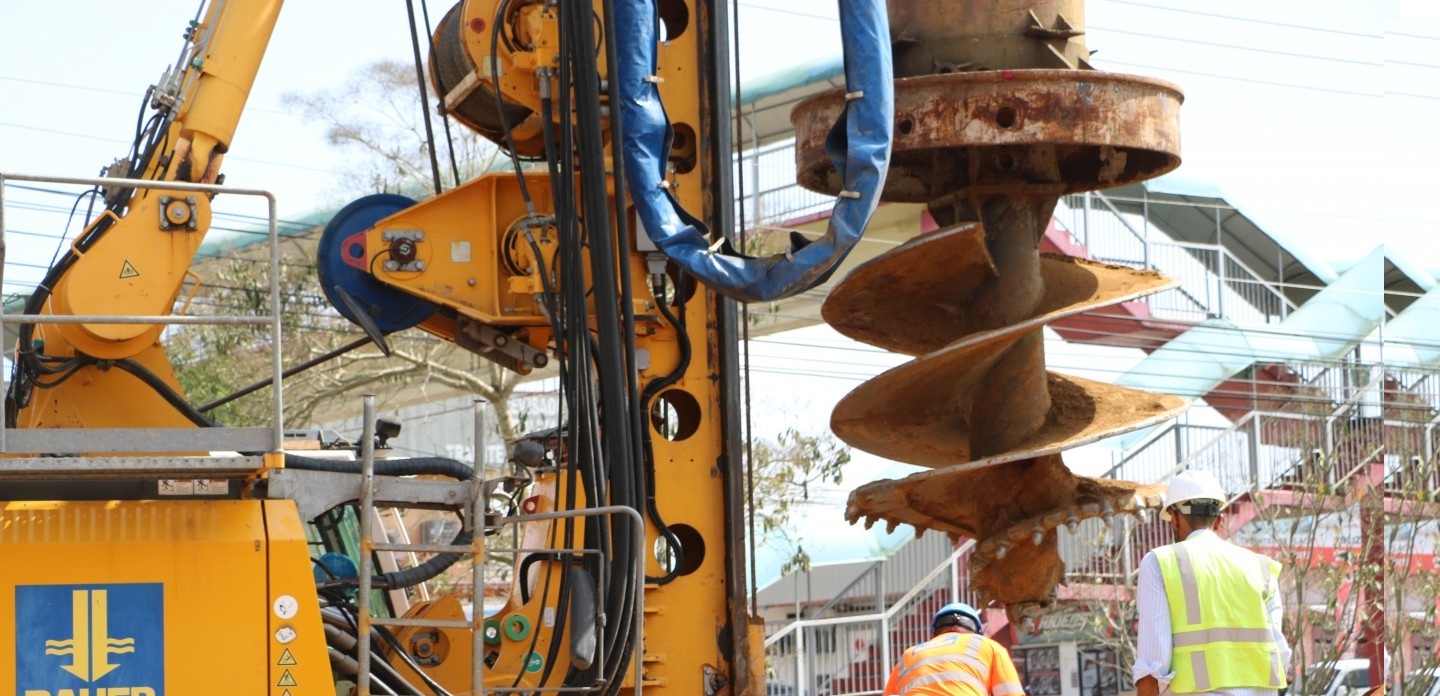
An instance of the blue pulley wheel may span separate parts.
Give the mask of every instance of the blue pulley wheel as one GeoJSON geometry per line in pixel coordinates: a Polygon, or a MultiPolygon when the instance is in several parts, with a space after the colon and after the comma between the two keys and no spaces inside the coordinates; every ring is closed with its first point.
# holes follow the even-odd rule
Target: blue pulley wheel
{"type": "Polygon", "coordinates": [[[367,249],[365,233],[379,221],[416,203],[413,199],[395,194],[374,194],[353,201],[340,210],[327,225],[320,239],[317,251],[317,271],[327,300],[346,318],[359,325],[383,347],[384,343],[380,336],[412,327],[431,316],[436,308],[429,302],[377,281],[370,272],[390,253],[387,248],[367,249]]]}

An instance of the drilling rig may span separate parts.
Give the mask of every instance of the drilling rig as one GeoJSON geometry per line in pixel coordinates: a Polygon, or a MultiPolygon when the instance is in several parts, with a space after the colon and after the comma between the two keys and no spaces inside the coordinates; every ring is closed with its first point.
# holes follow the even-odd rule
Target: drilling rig
{"type": "MultiPolygon", "coordinates": [[[[96,182],[107,202],[27,302],[9,387],[0,471],[0,624],[14,625],[12,648],[0,650],[0,682],[27,696],[80,695],[415,693],[657,693],[756,696],[764,690],[758,623],[747,612],[736,302],[777,300],[815,287],[837,270],[881,200],[923,202],[943,227],[855,270],[824,306],[825,320],[854,338],[917,357],[851,394],[834,412],[834,431],[856,447],[934,470],[860,488],[845,515],[980,539],[974,584],[1019,619],[1044,609],[1060,576],[1055,528],[1158,505],[1153,489],[1070,475],[1059,451],[1174,416],[1183,402],[1045,371],[1041,330],[1047,322],[1171,287],[1153,273],[1038,255],[1035,246],[1059,195],[1138,181],[1178,166],[1178,90],[1163,82],[1090,70],[1079,1],[973,3],[901,0],[841,3],[847,86],[796,108],[798,175],[804,185],[837,197],[826,234],[764,259],[736,253],[731,237],[730,17],[714,0],[464,0],[430,34],[429,76],[443,114],[497,142],[516,163],[512,171],[484,175],[422,201],[378,194],[346,206],[321,235],[318,265],[327,298],[379,346],[390,333],[418,328],[520,372],[557,367],[565,422],[514,446],[507,476],[482,482],[468,463],[437,459],[376,461],[372,403],[352,462],[286,452],[279,357],[273,358],[276,422],[265,428],[224,428],[187,403],[164,353],[165,325],[193,321],[181,296],[217,195],[265,192],[223,186],[223,163],[281,6],[279,0],[211,0],[187,27],[181,57],[146,95],[149,112],[131,151],[96,182]],[[502,529],[515,531],[513,588],[499,613],[463,612],[453,598],[417,604],[403,617],[393,598],[468,553],[477,570],[502,529]],[[464,524],[449,544],[408,547],[375,541],[373,510],[378,503],[453,510],[464,524]],[[416,568],[378,572],[377,558],[402,549],[436,554],[416,568]],[[675,415],[663,432],[657,409],[675,415]]],[[[264,321],[279,329],[278,303],[264,321]]]]}

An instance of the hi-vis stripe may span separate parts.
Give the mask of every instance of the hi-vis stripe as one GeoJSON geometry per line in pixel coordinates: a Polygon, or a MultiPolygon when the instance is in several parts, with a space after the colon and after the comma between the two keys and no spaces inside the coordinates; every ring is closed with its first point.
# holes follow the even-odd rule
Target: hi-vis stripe
{"type": "MultiPolygon", "coordinates": [[[[1211,691],[1212,687],[1206,657],[1204,651],[1198,651],[1190,654],[1192,672],[1194,673],[1196,687],[1199,692],[1211,691]]],[[[1277,650],[1269,651],[1270,663],[1269,687],[1279,689],[1282,683],[1280,659],[1277,650]]]]}
{"type": "Polygon", "coordinates": [[[989,668],[978,658],[984,641],[979,635],[970,634],[963,637],[967,642],[964,653],[959,655],[949,652],[944,652],[927,656],[908,663],[898,676],[898,682],[907,684],[907,689],[912,685],[933,683],[940,680],[930,677],[939,677],[952,678],[971,683],[983,692],[987,689],[984,681],[988,680],[989,668]],[[978,680],[974,675],[960,672],[943,672],[917,679],[912,683],[907,683],[907,679],[917,668],[956,661],[974,667],[979,674],[978,680]],[[952,677],[946,675],[958,675],[952,677]]]}
{"type": "Polygon", "coordinates": [[[1201,611],[1199,593],[1194,571],[1192,560],[1184,544],[1176,544],[1174,548],[1175,556],[1179,571],[1186,609],[1186,618],[1188,624],[1195,624],[1201,622],[1201,611]]]}
{"type": "Polygon", "coordinates": [[[1267,643],[1273,641],[1274,637],[1271,629],[1217,628],[1175,631],[1173,638],[1173,646],[1177,648],[1198,646],[1218,642],[1244,642],[1267,643]]]}
{"type": "MultiPolygon", "coordinates": [[[[1206,629],[1174,630],[1173,643],[1174,648],[1195,647],[1220,642],[1253,643],[1272,643],[1275,637],[1270,629],[1254,629],[1217,627],[1206,629]]],[[[1184,544],[1176,544],[1174,549],[1186,610],[1187,624],[1201,623],[1199,590],[1191,557],[1184,544]]],[[[1205,652],[1201,650],[1191,653],[1190,658],[1197,689],[1202,692],[1211,690],[1211,684],[1205,652]]],[[[1282,685],[1281,667],[1278,651],[1271,649],[1269,685],[1278,689],[1282,685]]],[[[1267,593],[1272,580],[1269,559],[1260,556],[1259,561],[1264,578],[1267,593]]]]}
{"type": "Polygon", "coordinates": [[[954,638],[948,641],[916,650],[912,655],[922,655],[918,659],[908,660],[897,676],[897,683],[903,685],[901,693],[909,693],[924,686],[940,683],[962,683],[974,688],[976,692],[993,696],[1020,696],[1025,692],[1020,684],[1008,682],[996,685],[993,690],[988,687],[991,667],[979,658],[985,641],[981,636],[972,634],[965,635],[953,634],[954,638]],[[959,666],[969,667],[974,672],[957,669],[951,669],[917,676],[916,672],[928,667],[959,666]],[[961,641],[965,641],[961,650],[956,649],[961,641]]]}

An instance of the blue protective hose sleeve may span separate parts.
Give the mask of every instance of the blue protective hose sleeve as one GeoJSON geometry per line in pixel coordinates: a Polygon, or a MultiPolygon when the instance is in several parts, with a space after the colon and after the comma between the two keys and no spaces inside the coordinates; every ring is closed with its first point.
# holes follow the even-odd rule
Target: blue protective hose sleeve
{"type": "Polygon", "coordinates": [[[655,83],[646,79],[655,74],[658,19],[655,0],[616,0],[614,17],[615,35],[626,39],[618,49],[614,75],[619,84],[623,158],[626,179],[640,221],[650,239],[666,256],[716,292],[741,301],[768,301],[793,296],[823,282],[858,242],[879,201],[890,157],[893,114],[892,65],[886,6],[883,0],[839,0],[847,92],[863,95],[850,101],[826,139],[826,150],[849,194],[837,199],[825,236],[785,253],[756,259],[737,253],[727,243],[713,250],[705,225],[684,210],[663,185],[672,132],[655,83]]]}

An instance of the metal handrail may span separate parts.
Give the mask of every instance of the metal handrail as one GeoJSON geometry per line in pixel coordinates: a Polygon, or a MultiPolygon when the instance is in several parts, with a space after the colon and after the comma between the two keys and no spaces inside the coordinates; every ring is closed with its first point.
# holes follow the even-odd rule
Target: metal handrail
{"type": "MultiPolygon", "coordinates": [[[[1278,299],[1286,304],[1290,310],[1298,309],[1298,305],[1282,293],[1276,290],[1276,287],[1285,287],[1274,282],[1265,280],[1256,272],[1232,253],[1227,247],[1217,244],[1187,242],[1173,241],[1149,241],[1145,243],[1157,246],[1168,246],[1186,249],[1192,249],[1216,252],[1222,261],[1227,259],[1246,272],[1250,278],[1270,292],[1278,299]]],[[[1225,282],[1248,282],[1242,279],[1226,277],[1225,282]]]]}
{"type": "Polygon", "coordinates": [[[812,618],[823,614],[836,605],[844,598],[864,580],[872,574],[876,574],[886,561],[882,560],[873,562],[869,568],[859,574],[848,584],[842,589],[835,593],[833,597],[824,605],[812,614],[812,618]]]}
{"type": "MultiPolygon", "coordinates": [[[[484,681],[486,643],[481,637],[486,617],[478,604],[483,596],[483,564],[486,553],[484,529],[476,528],[485,518],[483,481],[473,480],[471,499],[466,503],[472,534],[470,544],[464,548],[446,545],[378,543],[374,541],[372,529],[375,507],[374,441],[374,395],[363,395],[364,423],[361,452],[361,472],[362,486],[359,515],[361,546],[357,599],[358,629],[357,676],[356,693],[360,696],[370,696],[371,628],[375,625],[409,626],[468,629],[472,633],[471,693],[482,696],[486,693],[484,681]],[[385,618],[372,617],[370,609],[373,554],[379,550],[450,552],[468,553],[471,557],[472,595],[476,604],[468,620],[385,618]]],[[[645,521],[638,511],[627,506],[612,505],[581,509],[525,514],[505,517],[498,521],[500,525],[515,525],[532,522],[595,516],[622,515],[632,518],[633,541],[638,549],[645,545],[645,521]]],[[[633,693],[638,696],[642,693],[644,595],[645,581],[645,554],[636,554],[632,566],[634,592],[633,629],[633,693]]],[[[522,687],[526,693],[578,693],[594,691],[599,687],[563,687],[522,687]]],[[[556,551],[551,549],[498,548],[490,550],[499,553],[520,553],[530,551],[556,551]]]]}
{"type": "Polygon", "coordinates": [[[1116,478],[1128,463],[1134,460],[1147,451],[1151,446],[1155,446],[1158,440],[1172,432],[1178,433],[1181,427],[1187,427],[1176,421],[1171,421],[1168,425],[1151,433],[1147,436],[1109,469],[1099,477],[1103,479],[1116,478]]]}
{"type": "Polygon", "coordinates": [[[954,566],[961,556],[971,550],[976,542],[972,539],[966,539],[946,560],[939,564],[883,612],[824,619],[798,619],[765,639],[764,646],[769,647],[779,641],[782,637],[802,628],[817,626],[837,625],[865,620],[890,619],[904,606],[917,596],[923,588],[943,571],[954,566]]]}
{"type": "Polygon", "coordinates": [[[1109,198],[1101,192],[1086,192],[1087,196],[1093,196],[1097,198],[1133,236],[1143,244],[1149,244],[1148,236],[1135,230],[1134,228],[1109,198]]]}
{"type": "MultiPolygon", "coordinates": [[[[271,451],[283,450],[283,398],[280,377],[283,370],[280,271],[280,251],[277,221],[278,217],[276,199],[273,193],[260,189],[233,188],[220,185],[143,179],[91,177],[66,177],[0,172],[0,252],[5,248],[5,183],[11,181],[108,187],[113,186],[138,189],[158,189],[204,193],[219,193],[262,197],[266,200],[268,229],[270,316],[262,317],[130,316],[55,316],[0,313],[0,332],[5,323],[44,323],[65,324],[88,323],[130,324],[270,324],[272,336],[271,367],[274,424],[271,451]]],[[[6,426],[0,418],[0,452],[6,451],[6,426]]],[[[156,452],[171,451],[157,437],[156,452]]],[[[3,285],[4,269],[0,263],[0,285],[3,285]]]]}

